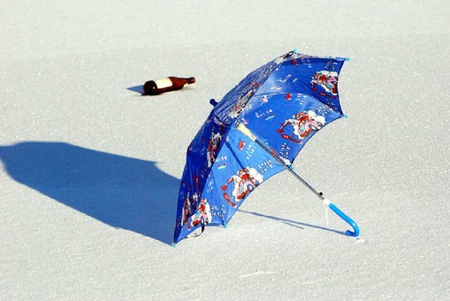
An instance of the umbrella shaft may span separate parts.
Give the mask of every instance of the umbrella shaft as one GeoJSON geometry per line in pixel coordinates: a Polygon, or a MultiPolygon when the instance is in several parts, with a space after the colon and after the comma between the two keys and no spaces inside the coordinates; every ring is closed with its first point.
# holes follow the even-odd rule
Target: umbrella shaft
{"type": "Polygon", "coordinates": [[[257,139],[256,136],[243,124],[241,123],[237,125],[237,129],[240,131],[255,142],[260,146],[268,153],[280,164],[287,170],[292,174],[309,189],[318,197],[322,200],[324,200],[323,194],[317,191],[308,183],[293,170],[291,165],[287,165],[279,156],[278,157],[274,150],[269,149],[266,145],[257,139]]]}
{"type": "Polygon", "coordinates": [[[293,175],[308,188],[329,208],[350,225],[353,227],[353,231],[347,230],[346,234],[350,236],[357,237],[360,232],[358,225],[354,221],[328,200],[324,198],[323,194],[317,191],[302,178],[293,170],[291,165],[287,165],[283,159],[278,156],[274,150],[272,150],[262,142],[258,140],[256,136],[243,124],[238,124],[237,129],[254,141],[273,157],[274,159],[293,175]]]}
{"type": "Polygon", "coordinates": [[[322,200],[324,200],[323,194],[314,189],[314,188],[299,175],[293,170],[292,166],[288,165],[272,151],[271,151],[261,142],[257,139],[255,139],[255,142],[274,157],[277,161],[279,163],[287,170],[293,175],[301,182],[319,198],[322,200]]]}
{"type": "Polygon", "coordinates": [[[323,196],[322,192],[319,192],[317,191],[308,183],[293,170],[292,167],[285,164],[284,163],[284,167],[300,181],[309,189],[319,198],[322,200],[326,199],[323,196]]]}

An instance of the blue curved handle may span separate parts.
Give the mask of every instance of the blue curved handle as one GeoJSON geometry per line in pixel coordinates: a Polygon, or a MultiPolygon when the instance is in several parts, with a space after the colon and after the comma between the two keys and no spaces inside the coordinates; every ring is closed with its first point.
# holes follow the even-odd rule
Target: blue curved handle
{"type": "Polygon", "coordinates": [[[356,223],[355,221],[354,221],[343,212],[337,207],[332,203],[330,203],[329,202],[328,207],[334,212],[341,218],[351,226],[353,227],[353,232],[349,230],[348,229],[345,233],[349,236],[357,237],[360,233],[359,227],[356,223]]]}

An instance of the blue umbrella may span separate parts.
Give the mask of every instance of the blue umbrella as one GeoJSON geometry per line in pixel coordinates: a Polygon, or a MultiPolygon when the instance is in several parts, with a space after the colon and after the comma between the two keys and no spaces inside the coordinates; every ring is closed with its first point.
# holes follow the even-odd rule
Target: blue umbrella
{"type": "Polygon", "coordinates": [[[359,236],[359,228],[356,223],[320,193],[313,188],[293,170],[292,165],[296,157],[307,141],[318,131],[333,121],[344,116],[340,105],[337,85],[340,71],[346,59],[303,55],[293,51],[277,58],[249,74],[218,103],[212,100],[214,108],[188,148],[185,168],[181,179],[174,236],[174,245],[199,228],[203,231],[206,225],[226,225],[242,203],[254,189],[272,176],[284,170],[288,170],[305,185],[334,212],[352,226],[353,231],[347,230],[346,235],[359,236]]]}

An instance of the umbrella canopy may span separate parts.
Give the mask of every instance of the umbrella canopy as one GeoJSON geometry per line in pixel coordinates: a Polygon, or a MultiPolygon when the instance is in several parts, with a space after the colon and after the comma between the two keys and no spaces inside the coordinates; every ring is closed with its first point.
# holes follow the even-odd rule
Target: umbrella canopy
{"type": "MultiPolygon", "coordinates": [[[[256,187],[277,173],[286,169],[292,171],[291,166],[297,155],[308,140],[318,131],[331,122],[343,116],[339,100],[337,85],[340,71],[346,59],[303,55],[293,51],[277,58],[249,74],[216,105],[188,148],[186,165],[181,180],[174,237],[174,245],[201,226],[203,232],[205,225],[226,225],[242,203],[256,187]]],[[[331,204],[296,174],[300,180],[317,194],[327,205],[331,204]]]]}

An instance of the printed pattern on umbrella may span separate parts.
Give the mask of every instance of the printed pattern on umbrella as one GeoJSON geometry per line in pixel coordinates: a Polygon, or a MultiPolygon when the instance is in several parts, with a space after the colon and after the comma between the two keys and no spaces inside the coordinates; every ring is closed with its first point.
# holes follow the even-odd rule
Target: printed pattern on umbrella
{"type": "Polygon", "coordinates": [[[235,125],[242,123],[279,158],[290,166],[305,144],[314,134],[333,121],[344,116],[340,106],[337,86],[340,72],[345,59],[341,58],[315,57],[289,52],[252,72],[227,94],[211,112],[206,121],[188,148],[186,164],[181,180],[174,237],[175,244],[199,227],[203,229],[205,225],[226,225],[239,207],[252,191],[273,175],[285,169],[272,156],[252,139],[238,130],[235,125]]]}

